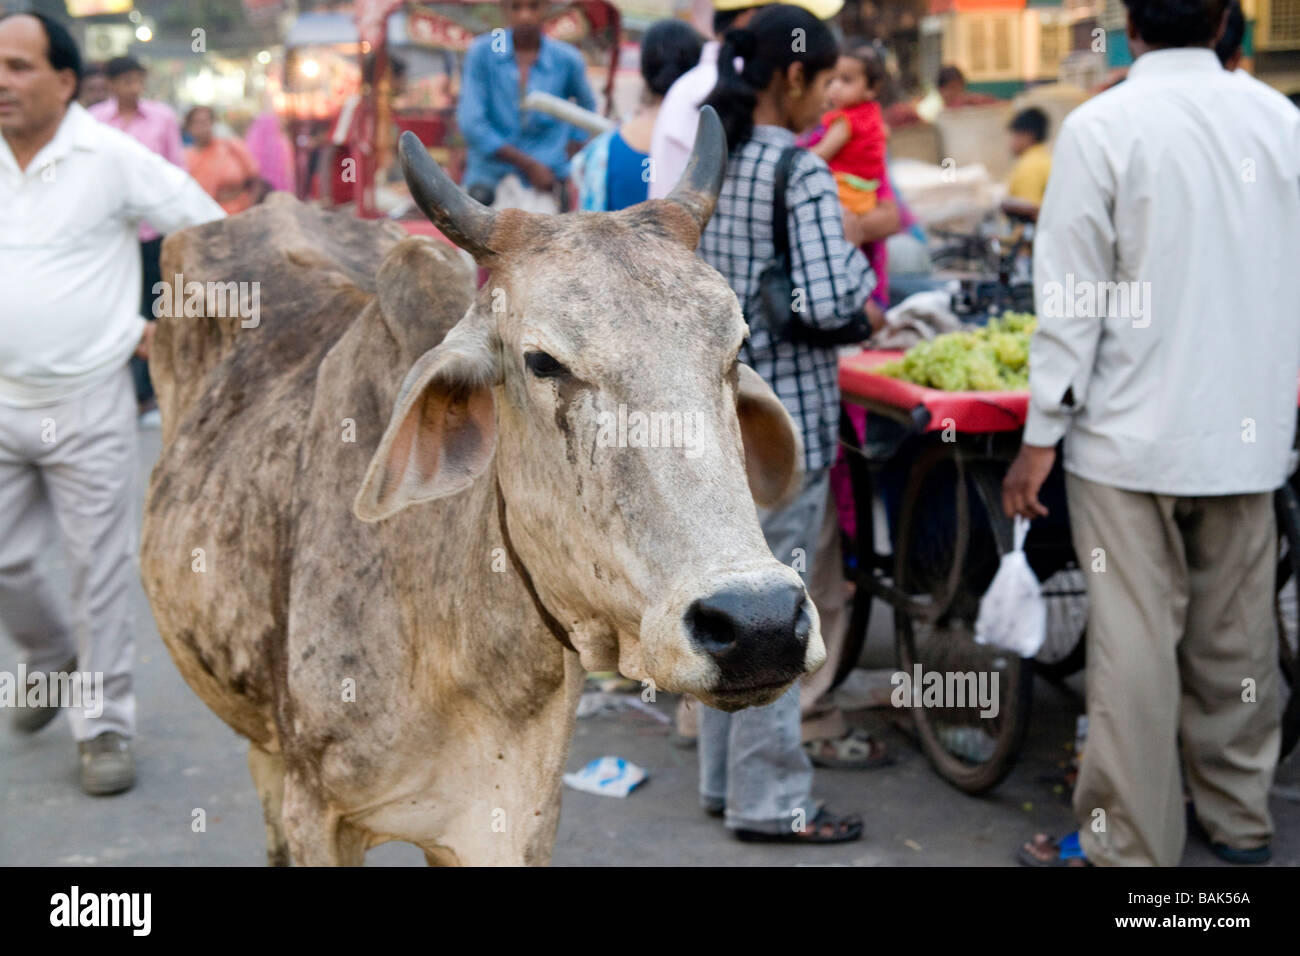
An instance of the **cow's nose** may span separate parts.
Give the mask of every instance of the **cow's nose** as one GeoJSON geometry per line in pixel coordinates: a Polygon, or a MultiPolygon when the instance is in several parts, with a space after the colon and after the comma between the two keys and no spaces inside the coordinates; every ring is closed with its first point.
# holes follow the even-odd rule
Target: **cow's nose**
{"type": "Polygon", "coordinates": [[[812,622],[805,588],[791,582],[782,581],[760,588],[724,587],[692,603],[686,614],[687,630],[695,644],[719,666],[721,685],[737,690],[769,686],[793,680],[802,673],[812,622]]]}

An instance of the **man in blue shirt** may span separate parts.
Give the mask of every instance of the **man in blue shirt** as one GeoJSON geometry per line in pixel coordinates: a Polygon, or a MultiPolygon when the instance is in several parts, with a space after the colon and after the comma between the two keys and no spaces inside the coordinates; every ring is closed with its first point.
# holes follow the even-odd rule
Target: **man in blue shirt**
{"type": "Polygon", "coordinates": [[[472,196],[491,203],[495,197],[500,205],[522,192],[535,191],[528,208],[557,208],[554,199],[557,184],[567,181],[570,157],[586,138],[585,132],[541,112],[521,110],[521,101],[529,90],[539,90],[574,101],[586,109],[595,110],[595,99],[585,77],[585,64],[579,51],[569,44],[546,37],[541,30],[544,0],[504,0],[509,30],[495,30],[474,40],[466,56],[456,119],[468,145],[468,159],[463,183],[472,196]]]}

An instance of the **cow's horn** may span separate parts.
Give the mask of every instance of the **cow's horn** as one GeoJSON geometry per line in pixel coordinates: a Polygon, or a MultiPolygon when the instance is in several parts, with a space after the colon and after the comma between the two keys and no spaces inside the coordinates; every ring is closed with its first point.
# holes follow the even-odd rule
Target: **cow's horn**
{"type": "Polygon", "coordinates": [[[398,150],[405,178],[416,203],[429,219],[451,240],[477,258],[490,252],[488,241],[493,228],[495,213],[470,197],[448,177],[414,133],[407,131],[400,136],[398,150]]]}
{"type": "Polygon", "coordinates": [[[700,111],[694,147],[682,177],[666,198],[682,207],[692,215],[702,232],[714,210],[726,170],[728,155],[725,133],[721,122],[715,110],[706,104],[700,111]]]}

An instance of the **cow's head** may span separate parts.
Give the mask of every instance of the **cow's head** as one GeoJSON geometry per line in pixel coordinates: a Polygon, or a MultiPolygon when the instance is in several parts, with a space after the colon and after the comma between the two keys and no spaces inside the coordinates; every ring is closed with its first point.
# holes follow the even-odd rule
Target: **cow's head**
{"type": "Polygon", "coordinates": [[[489,278],[463,319],[411,368],[355,504],[363,520],[381,520],[409,504],[452,495],[480,479],[498,482],[506,537],[545,610],[559,622],[589,670],[613,669],[726,710],[768,703],[825,658],[817,615],[797,574],[774,557],[762,537],[755,507],[783,505],[800,485],[801,448],[793,422],[767,384],[737,358],[747,329],[733,290],[693,252],[716,201],[727,161],[723,129],[712,109],[705,109],[688,171],[669,197],[621,211],[548,216],[484,208],[451,182],[412,135],[403,135],[399,149],[413,196],[436,226],[489,270],[489,278]]]}

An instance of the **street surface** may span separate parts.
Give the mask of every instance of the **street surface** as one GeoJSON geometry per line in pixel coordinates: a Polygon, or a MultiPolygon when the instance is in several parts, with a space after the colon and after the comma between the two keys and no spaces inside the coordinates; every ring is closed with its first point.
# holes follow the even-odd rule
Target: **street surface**
{"type": "MultiPolygon", "coordinates": [[[[829,848],[740,844],[698,808],[696,753],[672,745],[667,726],[633,710],[579,720],[568,764],[569,771],[606,754],[623,757],[647,769],[650,779],[624,800],[566,790],[553,863],[571,865],[1012,865],[1018,844],[1038,831],[1059,834],[1071,828],[1067,789],[1060,783],[1082,701],[1040,680],[1037,684],[1027,745],[1015,771],[991,795],[975,798],[961,794],[933,773],[890,709],[853,711],[853,722],[881,732],[900,759],[894,766],[870,771],[817,771],[816,792],[837,812],[860,811],[867,825],[863,841],[829,848]]],[[[246,744],[204,707],[180,678],[155,629],[142,589],[136,593],[139,735],[136,742],[138,781],[133,791],[109,799],[84,796],[78,786],[76,750],[64,717],[30,738],[0,728],[0,865],[262,865],[265,858],[261,810],[246,768],[246,744]],[[194,833],[190,824],[198,807],[206,814],[206,832],[194,833]]],[[[1272,803],[1276,829],[1273,865],[1300,865],[1300,759],[1295,755],[1279,770],[1272,803]]],[[[892,623],[879,604],[865,658],[871,668],[892,668],[892,623]]],[[[410,845],[389,844],[369,852],[367,865],[425,865],[422,853],[410,845]]],[[[159,449],[159,432],[142,432],[141,489],[159,449]]],[[[1204,844],[1190,837],[1184,865],[1221,865],[1204,844]]],[[[0,640],[0,670],[16,671],[17,651],[7,637],[0,640]]],[[[676,698],[661,694],[655,705],[671,716],[676,698]]],[[[1077,695],[1082,689],[1081,674],[1070,681],[1077,695]]]]}

